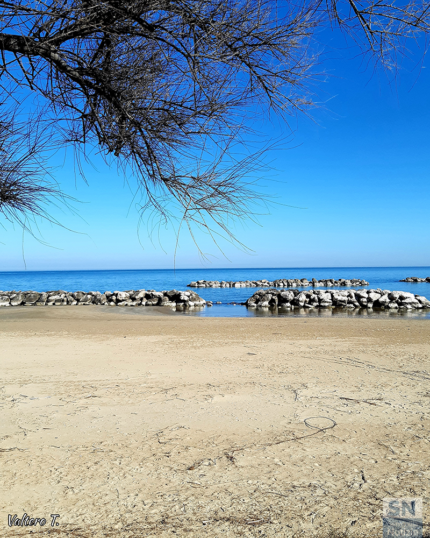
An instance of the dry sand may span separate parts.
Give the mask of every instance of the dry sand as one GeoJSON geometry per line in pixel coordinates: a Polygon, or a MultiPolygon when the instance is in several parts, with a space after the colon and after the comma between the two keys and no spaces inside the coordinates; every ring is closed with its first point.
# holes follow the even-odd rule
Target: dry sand
{"type": "Polygon", "coordinates": [[[64,307],[1,309],[0,314],[1,393],[0,480],[0,537],[49,534],[47,530],[8,528],[7,514],[47,518],[54,513],[61,514],[52,536],[100,537],[169,536],[310,536],[330,528],[349,529],[353,535],[382,536],[381,510],[383,497],[422,497],[428,518],[430,444],[430,322],[409,320],[284,318],[278,319],[219,319],[141,315],[126,309],[64,307]]]}

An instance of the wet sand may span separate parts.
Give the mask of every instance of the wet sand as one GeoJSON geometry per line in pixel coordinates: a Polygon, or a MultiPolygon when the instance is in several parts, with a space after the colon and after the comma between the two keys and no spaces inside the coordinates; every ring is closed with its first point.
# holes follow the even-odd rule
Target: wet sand
{"type": "Polygon", "coordinates": [[[348,529],[352,536],[382,536],[381,510],[383,497],[422,497],[428,518],[430,466],[430,322],[425,320],[337,318],[211,318],[158,315],[141,308],[141,314],[117,308],[84,307],[0,309],[1,423],[0,536],[48,535],[52,514],[61,514],[51,535],[84,537],[185,536],[312,536],[331,528],[348,529]],[[8,514],[24,514],[49,520],[44,528],[8,528],[8,514]]]}

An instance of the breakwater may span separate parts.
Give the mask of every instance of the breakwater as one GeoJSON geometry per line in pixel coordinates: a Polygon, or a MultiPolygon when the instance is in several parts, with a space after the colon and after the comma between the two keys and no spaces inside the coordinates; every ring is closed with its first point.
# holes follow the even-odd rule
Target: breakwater
{"type": "Polygon", "coordinates": [[[73,292],[67,292],[63,290],[57,290],[55,291],[42,292],[28,291],[24,292],[20,291],[0,291],[0,307],[23,306],[63,306],[86,305],[129,306],[167,306],[176,307],[177,310],[192,308],[205,305],[206,301],[193,291],[180,291],[174,290],[158,292],[154,290],[149,290],[107,291],[103,293],[96,291],[85,292],[81,291],[73,292]]]}
{"type": "Polygon", "coordinates": [[[354,309],[358,308],[403,310],[422,309],[430,309],[430,301],[425,297],[406,292],[376,289],[364,290],[307,290],[303,291],[295,290],[288,290],[268,289],[255,292],[245,303],[248,308],[283,308],[287,309],[304,308],[343,308],[354,309]]]}
{"type": "Polygon", "coordinates": [[[370,283],[361,279],[326,279],[318,280],[314,278],[310,280],[304,278],[302,279],[281,279],[270,281],[264,279],[260,280],[232,281],[212,281],[202,280],[194,281],[188,284],[187,287],[208,288],[232,288],[255,287],[276,287],[280,288],[291,287],[345,287],[366,286],[370,283]]]}
{"type": "Polygon", "coordinates": [[[428,277],[423,278],[415,277],[408,277],[404,279],[400,280],[400,282],[420,283],[426,282],[430,283],[430,276],[428,277]]]}

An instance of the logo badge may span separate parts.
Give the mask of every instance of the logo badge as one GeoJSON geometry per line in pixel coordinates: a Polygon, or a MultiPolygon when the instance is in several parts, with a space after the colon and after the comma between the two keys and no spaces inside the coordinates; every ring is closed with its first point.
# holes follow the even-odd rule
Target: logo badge
{"type": "Polygon", "coordinates": [[[383,501],[383,538],[409,537],[412,538],[422,538],[423,534],[423,523],[422,498],[385,498],[383,501]]]}

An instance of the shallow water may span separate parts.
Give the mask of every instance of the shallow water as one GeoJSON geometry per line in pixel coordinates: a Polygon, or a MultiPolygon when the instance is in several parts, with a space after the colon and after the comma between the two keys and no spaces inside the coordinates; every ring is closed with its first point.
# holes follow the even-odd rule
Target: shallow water
{"type": "Polygon", "coordinates": [[[375,318],[384,319],[430,319],[430,310],[415,310],[411,311],[381,310],[353,309],[297,309],[291,310],[271,309],[265,308],[261,309],[255,308],[249,309],[241,305],[215,305],[212,307],[207,307],[198,311],[189,311],[187,315],[203,317],[265,317],[263,318],[276,317],[330,318],[334,317],[341,318],[350,318],[354,317],[364,319],[375,318]]]}
{"type": "MultiPolygon", "coordinates": [[[[401,290],[430,297],[430,283],[405,283],[398,280],[411,276],[424,277],[430,276],[430,267],[346,268],[337,268],[293,268],[221,269],[142,270],[67,271],[50,271],[0,272],[0,290],[26,290],[45,291],[61,289],[68,291],[108,291],[136,289],[154,289],[158,291],[173,289],[186,289],[187,284],[193,281],[202,279],[231,281],[265,279],[270,280],[300,278],[315,279],[340,278],[358,278],[367,280],[370,288],[377,288],[393,290],[401,290]]],[[[223,305],[215,305],[211,308],[206,308],[201,312],[192,312],[188,314],[208,317],[279,316],[295,316],[299,315],[312,316],[381,316],[424,319],[430,316],[422,312],[390,313],[386,312],[348,311],[318,310],[301,313],[295,311],[277,312],[258,310],[248,310],[242,306],[226,305],[231,302],[243,302],[259,288],[193,288],[204,300],[221,301],[223,305]]]]}

